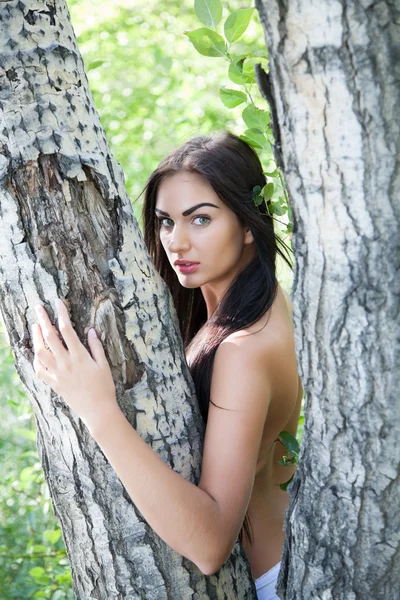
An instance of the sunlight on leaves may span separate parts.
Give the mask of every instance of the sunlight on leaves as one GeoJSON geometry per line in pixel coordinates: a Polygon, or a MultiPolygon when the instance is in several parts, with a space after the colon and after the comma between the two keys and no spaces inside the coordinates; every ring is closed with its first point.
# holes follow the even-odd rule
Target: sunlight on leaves
{"type": "Polygon", "coordinates": [[[226,20],[224,26],[224,30],[225,36],[228,42],[232,43],[239,39],[243,34],[246,30],[250,22],[250,20],[254,10],[254,8],[249,8],[245,9],[241,9],[230,14],[226,20]]]}
{"type": "Polygon", "coordinates": [[[199,28],[197,30],[185,33],[188,37],[197,51],[204,56],[215,57],[221,57],[225,56],[227,48],[224,39],[216,32],[208,28],[199,28]]]}
{"type": "Polygon", "coordinates": [[[220,0],[195,0],[194,5],[194,9],[197,16],[201,23],[202,23],[208,27],[216,28],[221,20],[222,16],[222,5],[220,0]]]}

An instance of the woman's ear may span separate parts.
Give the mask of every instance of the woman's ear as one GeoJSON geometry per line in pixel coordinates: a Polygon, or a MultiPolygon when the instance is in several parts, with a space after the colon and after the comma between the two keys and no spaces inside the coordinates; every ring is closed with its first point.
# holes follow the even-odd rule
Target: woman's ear
{"type": "Polygon", "coordinates": [[[252,233],[249,227],[245,227],[244,234],[244,244],[250,244],[254,242],[254,238],[252,233]]]}

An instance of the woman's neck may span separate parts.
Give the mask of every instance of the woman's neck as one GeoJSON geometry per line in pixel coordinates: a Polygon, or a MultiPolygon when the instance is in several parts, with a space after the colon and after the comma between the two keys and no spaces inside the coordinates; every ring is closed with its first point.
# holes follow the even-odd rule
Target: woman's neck
{"type": "Polygon", "coordinates": [[[227,285],[223,291],[218,291],[206,285],[201,287],[201,291],[206,304],[207,316],[207,321],[209,319],[216,309],[228,286],[227,285]]]}
{"type": "Polygon", "coordinates": [[[241,270],[251,262],[255,255],[255,251],[254,244],[245,246],[243,252],[240,262],[236,266],[234,271],[226,274],[224,278],[217,281],[213,281],[201,286],[201,291],[206,305],[207,313],[207,320],[211,317],[220,302],[226,291],[240,270],[241,270]]]}

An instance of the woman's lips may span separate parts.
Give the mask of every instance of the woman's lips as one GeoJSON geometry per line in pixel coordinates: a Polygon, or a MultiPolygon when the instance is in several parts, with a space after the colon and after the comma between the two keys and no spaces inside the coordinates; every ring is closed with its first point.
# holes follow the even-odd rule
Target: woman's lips
{"type": "Polygon", "coordinates": [[[185,265],[183,264],[177,264],[176,266],[181,273],[184,274],[189,274],[194,272],[198,267],[200,263],[194,263],[192,264],[185,265]]]}

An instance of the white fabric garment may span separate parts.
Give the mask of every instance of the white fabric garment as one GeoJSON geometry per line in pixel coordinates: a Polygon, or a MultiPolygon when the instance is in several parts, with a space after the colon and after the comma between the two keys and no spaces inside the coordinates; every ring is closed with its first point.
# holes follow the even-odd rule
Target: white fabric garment
{"type": "Polygon", "coordinates": [[[276,585],[279,572],[280,568],[280,562],[264,574],[255,580],[255,584],[257,593],[258,600],[280,600],[276,594],[276,585]]]}

